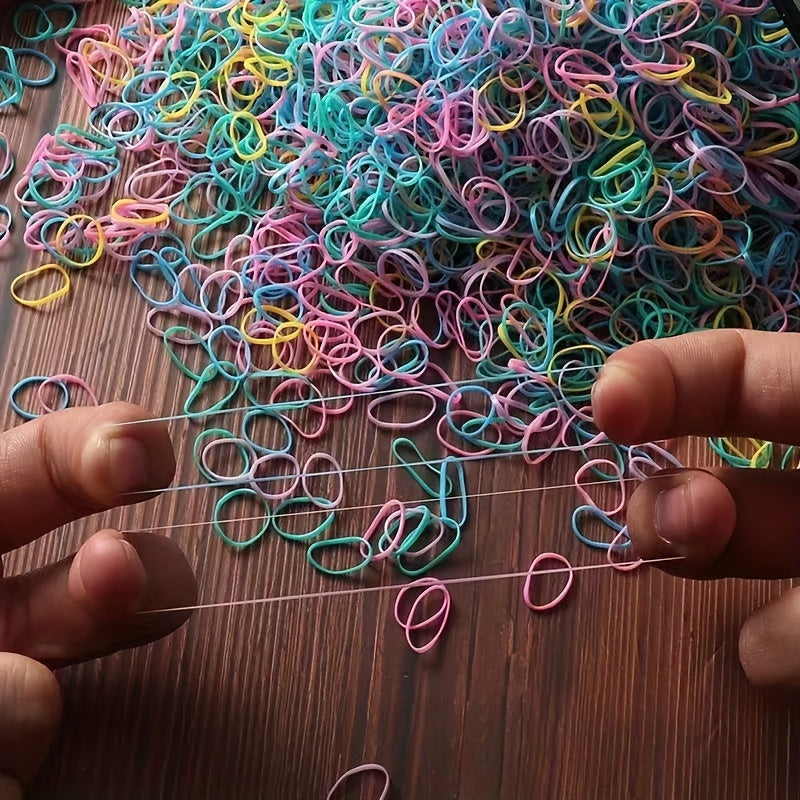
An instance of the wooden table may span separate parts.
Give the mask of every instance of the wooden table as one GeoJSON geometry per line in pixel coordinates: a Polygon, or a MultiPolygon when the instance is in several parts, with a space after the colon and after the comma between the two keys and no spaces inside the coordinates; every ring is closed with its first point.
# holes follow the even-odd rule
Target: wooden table
{"type": "MultiPolygon", "coordinates": [[[[168,640],[61,672],[66,707],[63,728],[30,797],[45,800],[305,800],[323,798],[341,772],[370,760],[384,765],[393,779],[390,797],[411,800],[513,800],[517,798],[759,800],[795,797],[800,784],[796,712],[749,689],[737,661],[737,633],[744,616],[786,586],[739,582],[700,584],[671,579],[653,570],[627,576],[606,571],[578,574],[569,600],[554,614],[531,614],[522,603],[521,580],[454,586],[452,620],[439,647],[423,657],[411,653],[390,614],[395,595],[385,594],[204,611],[168,640]]],[[[3,252],[0,310],[1,396],[21,377],[67,370],[86,378],[102,400],[130,399],[160,413],[177,408],[186,391],[157,339],[143,331],[144,306],[122,270],[98,266],[76,278],[70,298],[41,313],[14,305],[6,289],[11,276],[39,262],[25,254],[18,231],[14,244],[3,252]]],[[[578,495],[568,489],[512,494],[473,501],[466,540],[442,575],[476,575],[525,569],[536,552],[554,549],[579,564],[599,561],[574,540],[567,526],[578,495]]],[[[274,536],[252,551],[234,555],[202,524],[172,533],[197,569],[203,601],[264,597],[340,586],[312,574],[301,550],[274,536]]],[[[153,503],[71,527],[15,554],[8,570],[24,570],[69,553],[101,523],[125,527],[209,520],[213,498],[208,490],[166,495],[153,503]]],[[[50,90],[27,90],[20,113],[4,118],[2,125],[23,166],[39,136],[61,121],[84,122],[85,108],[63,75],[50,90]]],[[[575,462],[557,458],[540,468],[527,468],[517,460],[487,461],[468,471],[469,493],[570,483],[575,462]]],[[[364,431],[363,410],[342,420],[325,444],[346,465],[389,462],[389,434],[364,431]]],[[[420,496],[396,472],[367,474],[348,484],[347,504],[420,496]]],[[[195,428],[179,421],[172,426],[183,483],[196,479],[189,456],[195,428]]],[[[85,21],[118,19],[122,5],[102,0],[85,12],[85,21]]],[[[368,511],[343,515],[341,529],[356,535],[368,522],[368,511]]],[[[693,460],[705,458],[705,446],[696,441],[687,452],[693,460]]],[[[4,201],[15,208],[7,183],[4,201]]],[[[6,411],[6,425],[19,422],[6,411]]]]}

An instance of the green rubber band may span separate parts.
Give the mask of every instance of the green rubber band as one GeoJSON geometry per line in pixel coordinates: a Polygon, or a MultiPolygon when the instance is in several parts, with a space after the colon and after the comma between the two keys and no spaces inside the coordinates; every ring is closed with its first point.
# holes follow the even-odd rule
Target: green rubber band
{"type": "Polygon", "coordinates": [[[310,545],[306,553],[307,560],[314,568],[323,573],[332,576],[345,576],[353,574],[362,570],[369,564],[373,556],[373,547],[364,537],[354,536],[346,536],[315,542],[310,545]],[[318,562],[315,554],[321,550],[336,548],[356,544],[360,545],[362,549],[362,559],[358,564],[342,569],[336,569],[325,567],[318,562]]]}

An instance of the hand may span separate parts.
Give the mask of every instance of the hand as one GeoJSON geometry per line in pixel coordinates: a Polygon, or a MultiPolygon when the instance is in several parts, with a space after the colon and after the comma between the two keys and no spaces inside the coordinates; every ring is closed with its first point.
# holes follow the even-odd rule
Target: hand
{"type": "MultiPolygon", "coordinates": [[[[601,371],[592,396],[596,424],[617,444],[632,444],[686,435],[751,437],[787,444],[800,444],[800,334],[779,334],[750,331],[721,330],[700,332],[663,340],[640,342],[613,354],[601,371]]],[[[783,578],[800,576],[800,473],[794,471],[727,469],[675,470],[644,482],[629,500],[627,522],[637,555],[647,559],[679,554],[687,559],[664,566],[670,573],[693,578],[783,578]]],[[[739,644],[740,660],[749,679],[758,686],[800,689],[800,589],[792,589],[751,616],[742,627],[739,644]]]]}
{"type": "MultiPolygon", "coordinates": [[[[189,614],[136,615],[142,609],[190,605],[195,602],[196,586],[192,571],[179,549],[167,539],[151,534],[124,535],[110,529],[92,535],[75,555],[34,573],[0,580],[0,800],[17,800],[44,756],[59,721],[61,706],[58,684],[50,669],[89,659],[161,638],[181,625],[189,614]]],[[[60,411],[0,434],[0,556],[68,522],[120,505],[141,501],[153,495],[131,495],[126,492],[163,488],[172,480],[175,464],[171,443],[165,427],[154,424],[115,428],[113,424],[147,417],[140,409],[124,404],[60,411]]]]}

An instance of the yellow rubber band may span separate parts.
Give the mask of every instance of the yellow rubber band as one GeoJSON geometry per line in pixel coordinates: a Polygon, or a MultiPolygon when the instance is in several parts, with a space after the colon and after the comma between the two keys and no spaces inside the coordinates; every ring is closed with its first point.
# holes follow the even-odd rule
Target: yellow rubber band
{"type": "Polygon", "coordinates": [[[69,265],[78,268],[84,268],[95,264],[102,256],[105,250],[105,246],[106,240],[104,231],[99,221],[91,216],[84,214],[74,214],[63,220],[56,232],[55,247],[58,252],[69,265]],[[84,220],[88,222],[87,228],[92,226],[96,230],[97,236],[97,241],[96,246],[91,256],[87,259],[83,261],[74,260],[66,256],[63,240],[71,224],[79,221],[84,220]]]}
{"type": "Polygon", "coordinates": [[[276,330],[276,335],[282,327],[294,325],[298,326],[298,335],[301,333],[312,336],[315,343],[307,345],[312,349],[308,363],[301,367],[287,365],[281,358],[278,351],[281,342],[276,342],[271,345],[273,359],[275,366],[287,372],[300,375],[304,375],[312,371],[317,364],[320,356],[319,351],[320,340],[318,334],[314,331],[310,329],[300,321],[293,323],[288,322],[279,324],[276,330]]]}
{"type": "Polygon", "coordinates": [[[43,307],[65,295],[70,291],[71,283],[70,277],[65,268],[55,263],[49,263],[25,272],[13,279],[10,286],[10,292],[13,299],[24,306],[35,309],[43,307]],[[50,271],[56,272],[63,278],[64,284],[52,292],[40,298],[28,299],[21,297],[17,292],[18,288],[37,276],[50,271]]]}
{"type": "Polygon", "coordinates": [[[670,72],[657,72],[642,68],[641,73],[651,80],[663,82],[673,81],[681,78],[690,73],[695,69],[696,61],[693,56],[688,56],[689,60],[687,64],[670,72]]]}
{"type": "MultiPolygon", "coordinates": [[[[798,131],[799,130],[792,128],[788,139],[783,139],[774,143],[745,151],[744,155],[748,157],[757,157],[770,155],[780,151],[794,146],[800,138],[798,131]]],[[[783,135],[782,131],[776,131],[762,138],[761,142],[767,142],[783,135]]]]}
{"type": "Polygon", "coordinates": [[[164,121],[174,121],[186,115],[199,97],[201,89],[201,81],[199,76],[194,72],[185,70],[175,72],[165,81],[175,86],[173,91],[186,93],[183,87],[175,85],[177,80],[186,78],[193,81],[194,85],[192,91],[186,97],[185,101],[176,109],[168,110],[163,107],[163,97],[157,100],[156,105],[163,117],[164,121]]]}
{"type": "Polygon", "coordinates": [[[128,206],[138,206],[142,205],[139,201],[129,198],[123,198],[114,202],[110,209],[109,216],[112,221],[122,224],[136,226],[151,226],[169,221],[169,206],[165,203],[158,203],[164,209],[159,212],[152,212],[154,216],[143,216],[140,211],[136,210],[136,216],[126,215],[120,212],[128,206]]]}
{"type": "Polygon", "coordinates": [[[305,326],[291,313],[279,307],[268,305],[262,305],[260,311],[283,318],[286,322],[281,322],[276,326],[273,334],[267,337],[259,338],[250,335],[247,330],[259,309],[252,308],[244,315],[240,327],[240,331],[247,342],[256,345],[271,345],[288,342],[297,338],[305,326]],[[278,330],[283,326],[294,326],[291,333],[278,335],[278,330]]]}
{"type": "MultiPolygon", "coordinates": [[[[525,95],[521,93],[519,96],[519,109],[515,115],[509,122],[496,124],[491,124],[480,119],[479,123],[484,129],[496,132],[503,132],[512,130],[518,127],[524,119],[526,111],[526,100],[525,95]]],[[[482,97],[489,89],[493,85],[501,81],[500,77],[495,77],[483,84],[478,91],[478,98],[482,97]]]]}
{"type": "Polygon", "coordinates": [[[720,105],[726,105],[732,103],[732,94],[728,88],[724,86],[713,76],[703,73],[698,73],[693,75],[693,83],[690,84],[686,79],[682,79],[679,84],[682,90],[691,96],[709,103],[720,105]],[[721,94],[712,94],[713,89],[718,89],[721,94]]]}

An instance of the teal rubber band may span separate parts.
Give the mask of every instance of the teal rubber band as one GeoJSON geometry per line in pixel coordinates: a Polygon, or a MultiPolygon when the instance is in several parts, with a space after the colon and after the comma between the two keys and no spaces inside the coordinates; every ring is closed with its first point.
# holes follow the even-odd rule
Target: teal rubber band
{"type": "Polygon", "coordinates": [[[216,502],[212,517],[212,526],[215,532],[223,542],[236,549],[244,549],[253,545],[265,535],[271,524],[272,516],[269,506],[264,499],[253,490],[248,488],[238,488],[227,493],[216,502]],[[263,506],[265,513],[265,522],[255,535],[246,540],[234,540],[227,535],[223,527],[224,520],[219,519],[222,509],[231,501],[238,497],[248,497],[258,500],[263,506]]]}
{"type": "MultiPolygon", "coordinates": [[[[395,459],[424,491],[430,497],[434,499],[438,498],[440,493],[440,486],[439,481],[440,469],[432,465],[437,461],[429,462],[412,440],[403,437],[392,440],[391,451],[395,459]],[[423,477],[416,466],[409,466],[420,462],[425,462],[423,468],[435,476],[436,482],[428,483],[423,477]],[[400,453],[401,448],[408,448],[414,456],[409,462],[400,453]]],[[[453,490],[448,478],[447,495],[453,490]]]]}
{"type": "MultiPolygon", "coordinates": [[[[449,545],[420,567],[413,568],[404,564],[402,558],[413,557],[414,553],[409,553],[408,549],[394,558],[395,565],[405,576],[414,577],[424,575],[451,555],[461,542],[461,528],[456,521],[445,517],[432,515],[431,523],[440,524],[452,531],[453,539],[449,545]]],[[[415,539],[419,540],[421,532],[415,539]]]]}
{"type": "Polygon", "coordinates": [[[373,547],[364,537],[354,536],[346,536],[332,539],[318,541],[311,544],[306,552],[307,561],[318,571],[328,575],[337,577],[351,575],[364,569],[371,562],[373,555],[373,547]],[[342,569],[327,568],[318,562],[316,554],[318,551],[357,544],[361,546],[361,560],[358,564],[342,569]]]}
{"type": "MultiPolygon", "coordinates": [[[[178,369],[185,376],[196,382],[201,381],[202,376],[209,367],[215,366],[210,360],[204,337],[192,329],[181,325],[175,325],[165,330],[162,335],[162,339],[168,356],[172,362],[178,369]],[[190,338],[194,338],[197,342],[197,346],[201,347],[209,357],[209,363],[204,366],[203,370],[199,373],[189,368],[181,357],[177,355],[174,349],[176,345],[171,338],[176,333],[184,334],[188,333],[190,338]]],[[[195,347],[192,345],[179,345],[183,347],[195,347]]]]}
{"type": "Polygon", "coordinates": [[[322,535],[331,527],[337,515],[336,511],[330,511],[321,523],[309,531],[302,533],[291,533],[283,529],[277,521],[286,509],[301,505],[308,504],[314,505],[314,499],[320,502],[321,498],[310,498],[306,496],[301,497],[291,497],[282,501],[275,507],[272,517],[272,526],[278,535],[287,540],[297,542],[309,541],[322,535]]]}
{"type": "MultiPolygon", "coordinates": [[[[190,418],[200,418],[218,412],[230,402],[239,390],[240,382],[231,382],[221,373],[217,365],[212,363],[207,366],[190,392],[183,406],[184,413],[190,418]],[[209,384],[219,377],[231,384],[231,387],[223,397],[207,408],[199,410],[193,410],[193,406],[209,384]]],[[[234,367],[231,362],[219,362],[234,367]]]]}

